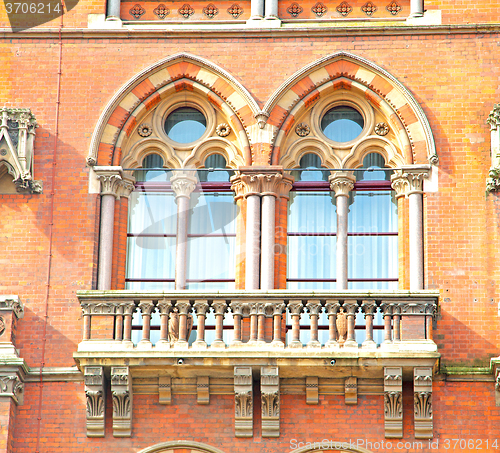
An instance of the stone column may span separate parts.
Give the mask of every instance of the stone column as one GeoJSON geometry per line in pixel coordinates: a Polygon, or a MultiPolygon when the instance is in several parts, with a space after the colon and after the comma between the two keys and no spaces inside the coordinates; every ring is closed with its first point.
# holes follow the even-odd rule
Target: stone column
{"type": "Polygon", "coordinates": [[[411,10],[410,15],[411,18],[418,17],[422,17],[424,14],[424,0],[411,0],[411,4],[410,6],[411,10]]]}
{"type": "Polygon", "coordinates": [[[133,184],[135,181],[132,177],[124,176],[122,168],[118,166],[108,166],[110,167],[95,166],[94,171],[101,184],[101,214],[100,231],[99,254],[98,290],[111,290],[113,243],[114,223],[115,200],[120,198],[120,196],[129,196],[134,187],[133,184]]]}
{"type": "Polygon", "coordinates": [[[278,0],[266,0],[265,3],[265,19],[268,20],[275,20],[279,19],[278,16],[278,0]]]}
{"type": "Polygon", "coordinates": [[[349,210],[348,199],[350,191],[354,188],[355,177],[346,172],[338,172],[329,177],[330,186],[332,191],[334,191],[336,199],[337,223],[336,250],[336,271],[337,287],[340,291],[348,289],[348,214],[349,210]]]}
{"type": "Polygon", "coordinates": [[[263,19],[264,15],[264,0],[251,0],[251,15],[250,20],[259,20],[263,19]]]}
{"type": "Polygon", "coordinates": [[[182,172],[178,172],[171,178],[172,188],[175,194],[175,198],[177,205],[177,221],[176,244],[175,286],[176,291],[186,289],[188,235],[189,217],[189,204],[190,196],[196,186],[197,178],[182,172]]]}
{"type": "Polygon", "coordinates": [[[106,20],[109,21],[116,21],[120,20],[120,0],[107,0],[107,15],[106,20]]]}

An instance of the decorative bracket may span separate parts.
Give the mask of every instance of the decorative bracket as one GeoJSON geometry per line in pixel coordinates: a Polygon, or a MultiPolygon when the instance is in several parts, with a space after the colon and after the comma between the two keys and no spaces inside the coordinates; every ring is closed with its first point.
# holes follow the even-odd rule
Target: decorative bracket
{"type": "Polygon", "coordinates": [[[357,397],[357,378],[352,376],[345,379],[345,404],[348,405],[357,405],[358,402],[357,397]]]}
{"type": "Polygon", "coordinates": [[[103,367],[86,366],[84,370],[84,376],[86,400],[87,405],[86,409],[87,431],[87,437],[105,437],[105,379],[103,369],[103,367]]]}
{"type": "Polygon", "coordinates": [[[306,403],[312,405],[317,405],[319,402],[319,393],[318,386],[319,378],[317,377],[306,377],[306,403]]]}
{"type": "Polygon", "coordinates": [[[433,436],[433,423],[432,400],[432,367],[414,367],[414,412],[415,434],[415,438],[431,439],[433,436]]]}
{"type": "Polygon", "coordinates": [[[403,438],[403,421],[402,398],[402,367],[384,367],[384,406],[385,428],[385,438],[403,438]]]}
{"type": "Polygon", "coordinates": [[[22,405],[24,401],[24,383],[16,372],[10,372],[6,373],[4,371],[0,373],[0,397],[8,396],[18,405],[22,405]]]}
{"type": "Polygon", "coordinates": [[[33,180],[34,154],[34,146],[35,130],[37,126],[35,116],[31,113],[30,109],[22,108],[6,108],[4,107],[0,109],[0,164],[3,162],[6,166],[8,171],[13,177],[17,192],[22,193],[42,193],[43,189],[42,182],[33,180]]]}
{"type": "Polygon", "coordinates": [[[234,381],[235,403],[235,437],[253,437],[253,390],[252,367],[236,366],[234,368],[234,381]]]}
{"type": "Polygon", "coordinates": [[[197,379],[197,404],[208,405],[210,400],[209,376],[198,376],[197,379]]]}
{"type": "Polygon", "coordinates": [[[111,367],[111,389],[113,401],[113,437],[131,437],[132,419],[132,405],[133,401],[132,384],[132,377],[130,374],[129,367],[111,367]]]}
{"type": "Polygon", "coordinates": [[[279,437],[280,433],[280,397],[279,374],[278,367],[261,367],[261,390],[262,412],[262,437],[279,437]]]}
{"type": "Polygon", "coordinates": [[[171,377],[169,376],[160,376],[159,379],[159,403],[162,404],[170,405],[172,401],[171,382],[171,377]]]}

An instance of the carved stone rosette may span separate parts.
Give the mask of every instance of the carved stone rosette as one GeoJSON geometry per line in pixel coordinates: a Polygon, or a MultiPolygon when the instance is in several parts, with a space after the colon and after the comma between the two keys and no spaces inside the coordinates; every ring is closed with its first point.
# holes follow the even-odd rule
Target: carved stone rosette
{"type": "Polygon", "coordinates": [[[87,437],[105,437],[105,379],[103,369],[103,367],[95,366],[87,366],[84,370],[84,377],[86,401],[87,437]]]}
{"type": "Polygon", "coordinates": [[[414,367],[414,408],[415,438],[428,439],[433,438],[433,423],[432,400],[432,367],[414,367]]]}
{"type": "Polygon", "coordinates": [[[280,397],[279,374],[278,367],[261,367],[261,393],[262,415],[262,437],[279,437],[280,433],[280,397]]]}
{"type": "Polygon", "coordinates": [[[235,437],[253,437],[253,391],[252,368],[243,366],[234,366],[234,381],[235,403],[235,437]]]}
{"type": "Polygon", "coordinates": [[[385,429],[385,438],[403,438],[403,417],[402,394],[402,367],[384,367],[384,407],[385,429]]]}
{"type": "Polygon", "coordinates": [[[131,437],[132,419],[132,405],[133,401],[132,386],[132,378],[130,374],[129,367],[111,367],[111,388],[113,404],[113,437],[131,437]]]}

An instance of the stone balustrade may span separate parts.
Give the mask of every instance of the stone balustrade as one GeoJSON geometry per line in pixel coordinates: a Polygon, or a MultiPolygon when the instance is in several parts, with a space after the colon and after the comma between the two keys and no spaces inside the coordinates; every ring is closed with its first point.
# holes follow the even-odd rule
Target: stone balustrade
{"type": "Polygon", "coordinates": [[[274,290],[270,291],[177,291],[173,292],[83,291],[77,293],[83,312],[83,343],[91,347],[92,342],[112,342],[114,348],[122,346],[129,349],[202,349],[263,348],[293,349],[310,348],[337,349],[404,349],[405,342],[432,345],[429,350],[435,350],[432,334],[433,318],[436,314],[439,293],[432,291],[357,292],[297,291],[274,290]],[[373,340],[376,331],[383,332],[378,341],[373,340]],[[359,331],[363,332],[361,345],[356,338],[359,331]]]}

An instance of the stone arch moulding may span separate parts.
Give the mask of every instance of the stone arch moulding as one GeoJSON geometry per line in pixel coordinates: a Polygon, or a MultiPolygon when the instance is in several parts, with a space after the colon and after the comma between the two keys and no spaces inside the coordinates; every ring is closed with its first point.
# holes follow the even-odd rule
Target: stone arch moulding
{"type": "Polygon", "coordinates": [[[348,443],[349,442],[336,441],[330,440],[332,441],[327,441],[317,442],[311,446],[311,444],[290,451],[290,453],[313,453],[317,452],[330,453],[335,453],[339,452],[346,453],[372,453],[371,451],[361,447],[358,447],[348,443]]]}
{"type": "Polygon", "coordinates": [[[120,165],[121,155],[121,143],[138,126],[137,119],[152,109],[170,92],[175,93],[184,90],[188,90],[202,96],[226,114],[242,145],[243,159],[246,165],[251,165],[250,137],[253,129],[259,128],[256,118],[261,112],[256,102],[247,90],[232,76],[226,71],[202,58],[185,53],[179,53],[155,63],[134,76],[118,91],[108,103],[101,114],[92,136],[87,162],[88,166],[101,165],[120,165]]]}
{"type": "Polygon", "coordinates": [[[136,453],[156,453],[171,452],[176,453],[176,450],[180,450],[183,453],[187,452],[192,453],[226,453],[221,450],[212,446],[203,443],[191,441],[185,441],[182,440],[178,441],[173,441],[160,443],[142,450],[136,453]]]}
{"type": "Polygon", "coordinates": [[[298,118],[308,109],[337,90],[356,90],[364,92],[365,98],[382,111],[391,121],[408,143],[408,149],[405,153],[406,164],[438,164],[438,158],[430,124],[424,112],[409,90],[391,74],[368,60],[346,52],[339,52],[322,58],[304,67],[283,83],[265,105],[262,111],[269,116],[267,123],[273,130],[274,146],[270,163],[276,165],[280,159],[280,146],[298,118]]]}

